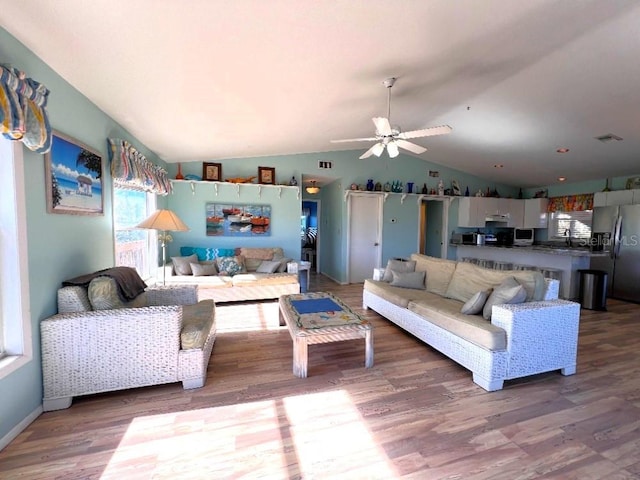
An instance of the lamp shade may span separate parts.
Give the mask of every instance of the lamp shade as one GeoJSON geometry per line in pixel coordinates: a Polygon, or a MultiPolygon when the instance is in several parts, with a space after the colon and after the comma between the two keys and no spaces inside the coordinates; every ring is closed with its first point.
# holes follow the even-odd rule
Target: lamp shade
{"type": "Polygon", "coordinates": [[[309,186],[307,186],[305,190],[310,194],[315,194],[319,193],[320,189],[316,184],[316,181],[311,181],[309,186]]]}
{"type": "Polygon", "coordinates": [[[158,210],[135,227],[140,228],[167,231],[188,231],[189,229],[175,213],[169,210],[158,210]]]}

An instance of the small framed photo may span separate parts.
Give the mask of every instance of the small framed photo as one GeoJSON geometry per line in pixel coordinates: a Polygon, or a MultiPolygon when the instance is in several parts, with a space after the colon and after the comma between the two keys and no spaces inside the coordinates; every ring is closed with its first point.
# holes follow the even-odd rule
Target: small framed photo
{"type": "Polygon", "coordinates": [[[215,163],[203,162],[203,172],[202,179],[208,181],[222,181],[222,165],[219,163],[215,163]]]}
{"type": "Polygon", "coordinates": [[[275,168],[271,167],[266,167],[258,166],[258,182],[262,184],[270,184],[275,185],[275,168]]]}
{"type": "Polygon", "coordinates": [[[47,212],[57,214],[86,215],[103,215],[103,182],[104,162],[100,153],[74,139],[54,131],[52,139],[52,146],[49,152],[44,155],[45,167],[45,181],[47,205],[47,212]]]}

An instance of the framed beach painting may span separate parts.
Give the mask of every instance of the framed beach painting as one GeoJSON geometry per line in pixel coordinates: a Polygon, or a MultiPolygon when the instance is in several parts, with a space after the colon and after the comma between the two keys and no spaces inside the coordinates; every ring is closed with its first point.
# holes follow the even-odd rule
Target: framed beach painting
{"type": "Polygon", "coordinates": [[[45,164],[45,179],[47,206],[47,213],[81,215],[103,215],[103,178],[104,166],[102,156],[96,151],[74,139],[54,131],[51,150],[44,156],[45,164]]]}
{"type": "Polygon", "coordinates": [[[234,236],[246,237],[267,236],[271,235],[271,205],[246,204],[206,203],[206,236],[234,236]]]}

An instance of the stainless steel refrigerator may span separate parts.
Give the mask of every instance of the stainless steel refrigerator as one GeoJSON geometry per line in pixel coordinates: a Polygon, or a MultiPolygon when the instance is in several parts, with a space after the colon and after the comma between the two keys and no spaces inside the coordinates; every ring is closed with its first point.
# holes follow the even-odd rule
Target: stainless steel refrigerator
{"type": "Polygon", "coordinates": [[[623,205],[621,206],[597,207],[593,210],[592,232],[592,241],[596,244],[600,243],[605,256],[591,258],[591,268],[607,271],[608,277],[608,291],[610,297],[636,302],[640,302],[640,205],[623,205]]]}

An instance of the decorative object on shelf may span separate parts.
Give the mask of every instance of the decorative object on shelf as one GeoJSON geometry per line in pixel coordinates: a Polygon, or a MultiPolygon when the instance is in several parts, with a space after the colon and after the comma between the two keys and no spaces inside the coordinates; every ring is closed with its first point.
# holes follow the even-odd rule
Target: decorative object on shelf
{"type": "Polygon", "coordinates": [[[395,181],[391,183],[391,191],[397,193],[402,193],[404,189],[404,186],[402,182],[398,180],[395,181]]]}
{"type": "Polygon", "coordinates": [[[267,167],[259,166],[258,169],[258,183],[265,184],[270,184],[275,185],[275,168],[271,167],[267,167]]]}
{"type": "Polygon", "coordinates": [[[298,184],[297,180],[294,175],[292,177],[289,183],[289,186],[297,186],[298,184]]]}
{"type": "Polygon", "coordinates": [[[166,262],[166,244],[173,241],[172,236],[166,232],[175,231],[189,231],[189,229],[173,211],[169,210],[158,210],[142,222],[135,227],[137,228],[150,229],[159,231],[158,236],[158,240],[162,246],[163,272],[163,285],[166,285],[166,274],[165,270],[166,262]]]}
{"type": "Polygon", "coordinates": [[[627,179],[625,188],[628,189],[640,189],[640,177],[631,177],[627,179]]]}
{"type": "Polygon", "coordinates": [[[268,236],[271,234],[270,229],[271,205],[207,203],[205,208],[206,214],[206,236],[239,236],[243,237],[268,236]]]}
{"type": "Polygon", "coordinates": [[[360,184],[358,188],[358,190],[362,191],[366,191],[366,187],[365,184],[360,184]]]}
{"type": "Polygon", "coordinates": [[[198,181],[202,181],[202,177],[199,176],[194,174],[186,174],[184,178],[185,180],[198,181]]]}
{"type": "Polygon", "coordinates": [[[99,153],[71,138],[53,131],[51,149],[44,155],[45,165],[45,179],[47,206],[47,213],[82,215],[103,215],[103,160],[99,153]]]}
{"type": "Polygon", "coordinates": [[[373,191],[374,189],[374,183],[372,179],[368,179],[366,186],[366,190],[369,191],[373,191]]]}
{"type": "Polygon", "coordinates": [[[320,190],[320,187],[317,186],[315,180],[312,180],[308,186],[306,188],[306,192],[312,195],[318,194],[320,190]]]}
{"type": "Polygon", "coordinates": [[[222,181],[222,165],[219,163],[215,163],[203,162],[203,180],[208,181],[222,181]]]}
{"type": "Polygon", "coordinates": [[[350,189],[356,191],[354,190],[358,190],[358,185],[356,183],[352,183],[350,187],[350,189]]]}
{"type": "Polygon", "coordinates": [[[255,176],[250,176],[248,177],[234,177],[226,179],[226,182],[231,183],[239,184],[252,183],[254,179],[258,178],[255,176]]]}
{"type": "Polygon", "coordinates": [[[374,187],[374,191],[382,191],[382,184],[380,182],[376,182],[375,186],[374,187]]]}
{"type": "Polygon", "coordinates": [[[548,196],[548,191],[543,189],[538,191],[534,194],[534,198],[547,198],[548,196]]]}
{"type": "Polygon", "coordinates": [[[422,194],[428,194],[428,188],[426,184],[427,183],[424,183],[421,191],[422,194]]]}
{"type": "Polygon", "coordinates": [[[476,193],[475,196],[478,197],[483,197],[485,196],[482,190],[483,189],[479,189],[476,193]]]}
{"type": "MultiPolygon", "coordinates": [[[[609,178],[606,178],[605,188],[601,191],[603,192],[607,192],[611,191],[611,190],[609,186],[609,178]]],[[[626,188],[629,189],[629,187],[626,188]]]]}
{"type": "Polygon", "coordinates": [[[407,182],[407,193],[413,193],[414,182],[407,182]]]}
{"type": "Polygon", "coordinates": [[[182,175],[181,163],[178,163],[178,169],[177,173],[175,177],[176,180],[182,180],[185,178],[183,174],[182,175]]]}
{"type": "Polygon", "coordinates": [[[461,191],[457,180],[452,180],[452,185],[451,190],[452,188],[452,194],[455,196],[459,196],[461,195],[461,191]]]}
{"type": "Polygon", "coordinates": [[[444,184],[441,178],[438,182],[438,194],[439,196],[443,196],[444,194],[444,184]]]}
{"type": "Polygon", "coordinates": [[[391,192],[392,188],[391,184],[388,182],[386,182],[383,187],[385,192],[391,192]]]}
{"type": "Polygon", "coordinates": [[[470,193],[468,185],[465,190],[465,196],[468,197],[470,196],[470,193]]]}

